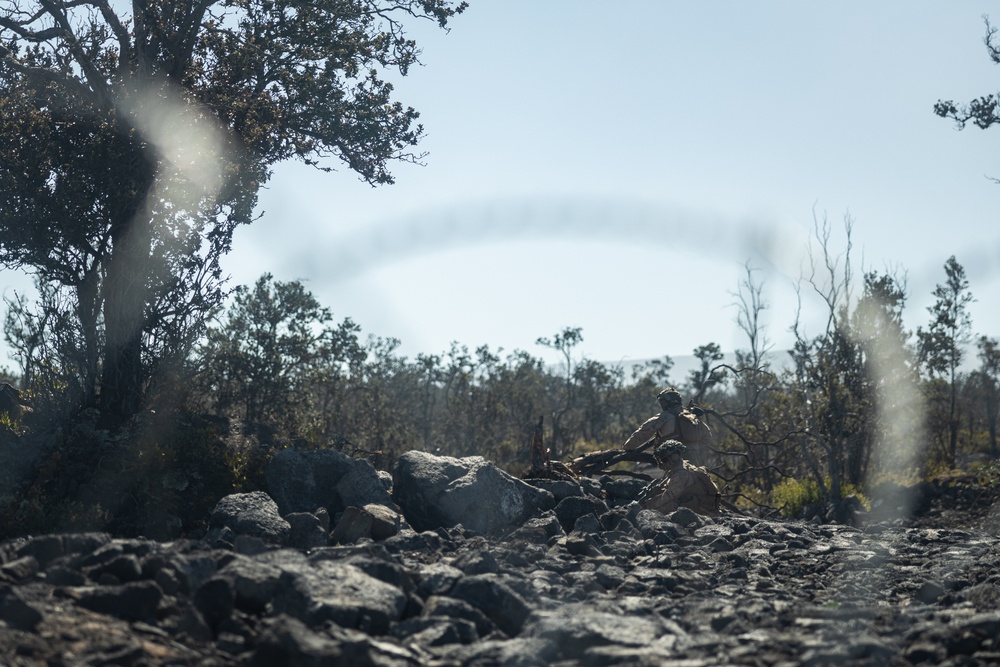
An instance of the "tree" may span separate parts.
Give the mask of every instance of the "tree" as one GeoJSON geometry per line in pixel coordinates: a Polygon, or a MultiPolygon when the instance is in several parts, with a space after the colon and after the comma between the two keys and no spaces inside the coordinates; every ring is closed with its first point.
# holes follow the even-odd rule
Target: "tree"
{"type": "Polygon", "coordinates": [[[540,337],[536,340],[536,344],[559,352],[562,356],[565,364],[566,382],[567,392],[569,392],[572,382],[572,349],[578,345],[583,341],[582,328],[578,327],[566,327],[551,339],[544,337],[540,337]]]}
{"type": "MultiPolygon", "coordinates": [[[[777,441],[780,437],[771,432],[773,427],[764,416],[763,404],[766,400],[768,391],[776,388],[776,377],[771,373],[767,355],[771,348],[762,320],[763,312],[769,307],[763,296],[763,283],[757,280],[751,263],[747,261],[744,266],[746,274],[737,291],[732,294],[737,312],[736,324],[746,337],[749,348],[735,351],[736,368],[732,369],[733,375],[734,405],[722,415],[716,414],[720,419],[727,420],[735,419],[739,421],[740,438],[750,468],[759,469],[760,485],[765,491],[770,491],[775,484],[774,457],[780,450],[771,444],[771,440],[777,441]]],[[[777,420],[783,424],[788,420],[777,420]]],[[[725,441],[725,434],[719,440],[725,441]]]]}
{"type": "Polygon", "coordinates": [[[566,327],[552,338],[540,337],[536,340],[536,344],[560,352],[565,364],[565,379],[563,400],[561,406],[554,410],[552,422],[553,434],[552,439],[556,446],[562,448],[556,453],[556,458],[560,458],[572,451],[572,444],[569,440],[568,433],[564,423],[564,418],[574,405],[572,349],[583,341],[582,328],[578,327],[566,327]]]}
{"type": "Polygon", "coordinates": [[[736,350],[737,366],[757,371],[764,370],[770,365],[765,359],[772,346],[767,337],[764,325],[761,320],[763,312],[770,306],[763,298],[763,283],[757,281],[754,276],[755,270],[749,261],[745,265],[746,277],[741,281],[738,291],[732,294],[736,299],[733,305],[737,307],[737,327],[746,335],[749,346],[748,350],[736,350]]]}
{"type": "MultiPolygon", "coordinates": [[[[1000,122],[1000,112],[998,108],[1000,104],[1000,95],[990,94],[973,100],[966,104],[959,104],[951,100],[938,100],[934,106],[934,113],[941,117],[954,120],[960,129],[964,128],[968,122],[972,122],[981,129],[986,129],[1000,122]]],[[[988,17],[984,17],[986,32],[984,40],[989,56],[995,64],[1000,64],[1000,42],[997,37],[998,29],[991,24],[988,17]]]]}
{"type": "Polygon", "coordinates": [[[66,414],[81,397],[88,378],[88,365],[79,325],[64,305],[69,295],[57,285],[41,281],[36,275],[35,284],[38,295],[34,305],[22,294],[15,294],[13,299],[4,298],[7,310],[4,321],[4,337],[12,349],[20,367],[22,387],[31,389],[36,407],[47,416],[66,414]]]}
{"type": "Polygon", "coordinates": [[[998,412],[1000,412],[1000,341],[983,335],[977,340],[978,354],[980,365],[978,372],[982,378],[982,398],[985,404],[985,414],[989,436],[989,453],[995,458],[998,454],[997,440],[998,422],[998,412]]]}
{"type": "Polygon", "coordinates": [[[713,342],[695,348],[693,354],[699,361],[699,366],[689,372],[688,383],[696,403],[701,401],[707,390],[725,380],[726,376],[726,370],[715,366],[716,362],[722,361],[724,356],[719,345],[713,342]]]}
{"type": "Polygon", "coordinates": [[[596,441],[606,433],[615,415],[612,406],[608,404],[608,397],[620,392],[624,377],[624,371],[618,367],[608,367],[601,363],[590,359],[584,359],[575,367],[574,378],[578,391],[578,402],[580,406],[581,418],[580,429],[582,437],[592,442],[596,441]]]}
{"type": "Polygon", "coordinates": [[[419,162],[422,156],[411,151],[423,135],[417,112],[392,99],[393,86],[379,73],[379,67],[405,74],[418,60],[418,46],[404,34],[404,19],[430,19],[443,28],[467,6],[446,0],[351,0],[304,3],[287,0],[157,0],[153,2],[113,3],[108,0],[29,0],[0,8],[0,198],[0,263],[7,267],[31,267],[41,279],[69,288],[74,298],[65,306],[79,325],[87,364],[83,402],[98,404],[107,417],[124,418],[139,409],[147,383],[161,361],[182,352],[200,331],[206,316],[225,298],[218,260],[229,248],[235,227],[253,221],[257,194],[278,161],[297,159],[327,170],[338,160],[371,185],[391,183],[391,161],[419,162]]]}
{"type": "Polygon", "coordinates": [[[881,343],[883,336],[896,335],[906,293],[894,278],[871,272],[865,275],[862,295],[856,302],[850,297],[854,288],[851,258],[853,221],[845,216],[846,250],[834,255],[831,245],[831,229],[826,220],[816,224],[815,234],[822,269],[817,268],[817,259],[810,254],[811,270],[805,281],[826,306],[827,324],[822,334],[809,339],[801,333],[798,321],[793,328],[796,340],[792,355],[795,366],[789,382],[800,420],[798,438],[802,456],[822,495],[839,505],[846,487],[858,487],[866,481],[874,449],[879,441],[878,422],[878,400],[881,371],[898,359],[887,353],[881,343]]]}
{"type": "Polygon", "coordinates": [[[199,351],[198,367],[209,398],[220,413],[236,407],[247,422],[278,424],[296,430],[301,421],[297,412],[307,405],[328,364],[346,361],[356,347],[357,326],[348,319],[335,328],[328,325],[333,316],[298,281],[286,282],[274,281],[270,274],[263,274],[252,289],[240,286],[223,324],[208,330],[205,343],[199,351]]]}
{"type": "MultiPolygon", "coordinates": [[[[672,383],[670,377],[670,373],[674,365],[674,360],[668,355],[658,359],[647,360],[633,367],[631,373],[633,381],[637,384],[646,384],[651,389],[658,387],[663,388],[671,387],[672,383]]],[[[658,392],[654,391],[653,396],[658,392]]]]}
{"type": "Polygon", "coordinates": [[[963,268],[953,255],[945,262],[946,282],[937,285],[933,293],[937,301],[927,311],[933,316],[927,329],[917,328],[920,360],[931,377],[943,378],[947,384],[949,405],[947,419],[949,434],[947,453],[950,465],[956,462],[959,424],[958,407],[959,371],[964,355],[964,347],[972,341],[971,317],[968,310],[970,304],[975,300],[969,289],[969,284],[963,268]]]}
{"type": "Polygon", "coordinates": [[[904,328],[902,318],[906,300],[905,280],[892,274],[871,271],[864,274],[862,295],[851,314],[849,323],[852,341],[859,349],[865,380],[860,386],[866,394],[857,397],[859,409],[869,412],[863,423],[862,437],[855,441],[857,446],[849,459],[848,469],[851,479],[862,480],[870,476],[870,463],[874,457],[880,469],[907,470],[914,464],[918,453],[922,453],[916,445],[924,440],[919,417],[919,373],[909,341],[911,334],[904,328]]]}

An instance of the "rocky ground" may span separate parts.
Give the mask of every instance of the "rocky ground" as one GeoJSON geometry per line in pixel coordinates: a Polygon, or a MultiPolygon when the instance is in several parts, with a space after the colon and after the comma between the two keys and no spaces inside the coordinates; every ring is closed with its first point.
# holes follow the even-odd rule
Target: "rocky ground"
{"type": "Polygon", "coordinates": [[[273,535],[271,518],[249,525],[213,515],[215,528],[199,539],[119,539],[96,533],[36,536],[0,544],[0,665],[90,665],[309,666],[344,665],[484,667],[495,665],[990,665],[1000,663],[1000,508],[991,494],[978,493],[970,507],[947,507],[938,496],[913,520],[887,514],[864,517],[859,527],[731,515],[706,519],[683,509],[669,516],[643,510],[591,483],[578,493],[555,490],[555,505],[488,536],[457,526],[415,530],[403,522],[391,536],[331,546],[325,516],[298,512],[273,535]],[[300,527],[320,524],[326,547],[300,527]]]}

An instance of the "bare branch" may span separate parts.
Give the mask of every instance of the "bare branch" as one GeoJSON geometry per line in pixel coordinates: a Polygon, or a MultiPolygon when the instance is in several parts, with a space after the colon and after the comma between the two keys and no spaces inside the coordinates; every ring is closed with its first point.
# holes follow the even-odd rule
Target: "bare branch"
{"type": "Polygon", "coordinates": [[[52,0],[41,0],[41,5],[63,31],[62,37],[73,55],[75,61],[80,67],[94,91],[108,104],[112,104],[112,96],[108,87],[108,83],[86,53],[84,52],[64,10],[68,6],[77,6],[73,3],[60,5],[52,0]]]}
{"type": "Polygon", "coordinates": [[[113,10],[107,0],[94,0],[96,6],[100,11],[104,19],[115,35],[119,45],[119,56],[122,60],[126,60],[131,50],[131,37],[129,32],[122,23],[118,16],[113,10]]]}

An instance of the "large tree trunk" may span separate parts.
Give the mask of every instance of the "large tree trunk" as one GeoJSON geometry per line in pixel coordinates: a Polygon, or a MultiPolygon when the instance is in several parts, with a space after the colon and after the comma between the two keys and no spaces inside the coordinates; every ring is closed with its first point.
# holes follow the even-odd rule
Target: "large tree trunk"
{"type": "Polygon", "coordinates": [[[78,312],[84,343],[84,374],[81,400],[85,407],[96,407],[98,390],[98,378],[100,370],[100,351],[99,316],[101,308],[99,263],[95,263],[86,270],[81,283],[77,288],[78,312]]]}
{"type": "Polygon", "coordinates": [[[102,415],[111,422],[122,421],[137,413],[142,407],[146,378],[143,366],[142,353],[146,306],[148,299],[148,277],[152,239],[150,213],[145,204],[145,192],[133,215],[113,233],[111,257],[108,264],[104,287],[104,319],[106,331],[99,402],[102,415]]]}

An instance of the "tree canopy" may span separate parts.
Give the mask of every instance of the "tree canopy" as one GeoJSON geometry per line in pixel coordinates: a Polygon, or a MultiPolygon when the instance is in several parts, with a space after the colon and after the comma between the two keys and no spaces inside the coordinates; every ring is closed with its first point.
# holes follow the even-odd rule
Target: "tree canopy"
{"type": "Polygon", "coordinates": [[[404,22],[415,19],[432,20],[442,28],[467,5],[444,0],[159,0],[113,3],[108,0],[38,0],[0,5],[0,205],[0,262],[7,267],[26,268],[65,291],[86,371],[79,380],[80,400],[119,417],[135,412],[156,364],[189,348],[205,317],[224,297],[219,259],[229,249],[234,229],[253,220],[257,196],[276,162],[294,158],[327,170],[340,161],[371,185],[392,183],[391,162],[421,160],[415,149],[423,135],[416,111],[393,99],[393,87],[382,70],[405,74],[419,59],[417,44],[404,33],[404,22]]]}

